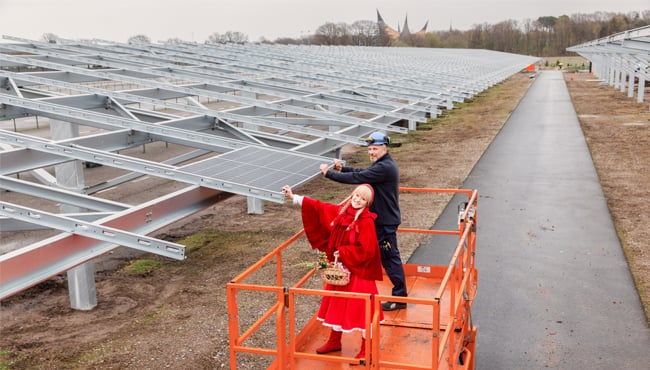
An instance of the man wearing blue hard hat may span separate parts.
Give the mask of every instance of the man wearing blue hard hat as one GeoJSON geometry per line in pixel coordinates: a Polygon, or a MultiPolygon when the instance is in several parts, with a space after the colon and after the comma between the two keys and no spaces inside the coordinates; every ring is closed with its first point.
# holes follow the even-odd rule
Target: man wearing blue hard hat
{"type": "MultiPolygon", "coordinates": [[[[392,296],[407,296],[404,273],[396,235],[397,229],[401,222],[401,215],[399,205],[399,173],[398,166],[388,152],[388,146],[390,142],[390,137],[380,132],[374,132],[366,140],[371,165],[367,168],[358,168],[343,166],[340,160],[335,159],[332,168],[327,164],[322,164],[320,168],[323,175],[327,178],[341,183],[352,184],[370,184],[373,188],[375,195],[374,201],[369,210],[377,214],[375,222],[377,238],[381,252],[382,265],[393,285],[392,296]]],[[[383,310],[388,311],[405,308],[407,304],[399,302],[384,302],[382,306],[383,310]]]]}

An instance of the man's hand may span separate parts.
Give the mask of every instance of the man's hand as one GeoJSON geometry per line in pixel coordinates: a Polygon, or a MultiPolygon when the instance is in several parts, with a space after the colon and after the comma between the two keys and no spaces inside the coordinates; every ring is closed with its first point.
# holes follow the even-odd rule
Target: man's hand
{"type": "Polygon", "coordinates": [[[321,164],[320,166],[320,170],[323,176],[325,176],[329,169],[329,165],[327,164],[321,164]]]}
{"type": "MultiPolygon", "coordinates": [[[[332,169],[333,169],[337,171],[341,171],[342,169],[342,163],[339,159],[334,159],[332,169]]],[[[330,168],[331,167],[327,164],[321,164],[320,166],[320,170],[323,176],[325,176],[330,168]]]]}
{"type": "Polygon", "coordinates": [[[333,168],[337,171],[341,171],[342,169],[342,162],[338,159],[334,159],[334,164],[333,168]]]}

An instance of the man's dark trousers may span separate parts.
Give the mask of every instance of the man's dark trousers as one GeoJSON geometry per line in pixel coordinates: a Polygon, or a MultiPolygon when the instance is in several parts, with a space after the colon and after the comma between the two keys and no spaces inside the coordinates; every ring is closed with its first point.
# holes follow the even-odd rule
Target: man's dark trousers
{"type": "Polygon", "coordinates": [[[397,245],[397,239],[396,234],[397,230],[397,226],[391,225],[376,225],[376,229],[377,237],[381,254],[382,265],[393,285],[392,292],[392,296],[407,296],[407,291],[405,283],[405,276],[400,254],[397,245]]]}

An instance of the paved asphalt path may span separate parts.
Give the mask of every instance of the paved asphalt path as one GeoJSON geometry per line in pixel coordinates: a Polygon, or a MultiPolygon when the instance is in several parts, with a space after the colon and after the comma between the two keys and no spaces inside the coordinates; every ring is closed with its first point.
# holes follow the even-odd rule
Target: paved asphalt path
{"type": "MultiPolygon", "coordinates": [[[[473,323],[478,326],[477,351],[477,369],[487,370],[514,369],[650,369],[650,331],[617,235],[589,152],[561,72],[545,71],[538,74],[533,84],[464,183],[463,188],[479,189],[477,246],[478,288],[473,308],[473,323]]],[[[410,258],[410,263],[448,264],[454,244],[437,236],[430,244],[419,247],[410,258]]],[[[441,223],[433,226],[434,230],[454,227],[459,199],[454,199],[443,213],[441,223]]]]}

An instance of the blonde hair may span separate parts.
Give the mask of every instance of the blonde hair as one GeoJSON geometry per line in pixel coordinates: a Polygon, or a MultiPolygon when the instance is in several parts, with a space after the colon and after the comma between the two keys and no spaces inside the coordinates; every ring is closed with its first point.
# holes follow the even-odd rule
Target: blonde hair
{"type": "Polygon", "coordinates": [[[371,205],[373,201],[374,197],[374,192],[371,186],[366,184],[363,184],[356,187],[353,191],[342,203],[344,204],[339,213],[339,214],[343,214],[347,210],[351,203],[352,197],[356,194],[363,198],[367,202],[366,206],[358,209],[355,215],[354,220],[356,221],[363,210],[371,205]]]}

